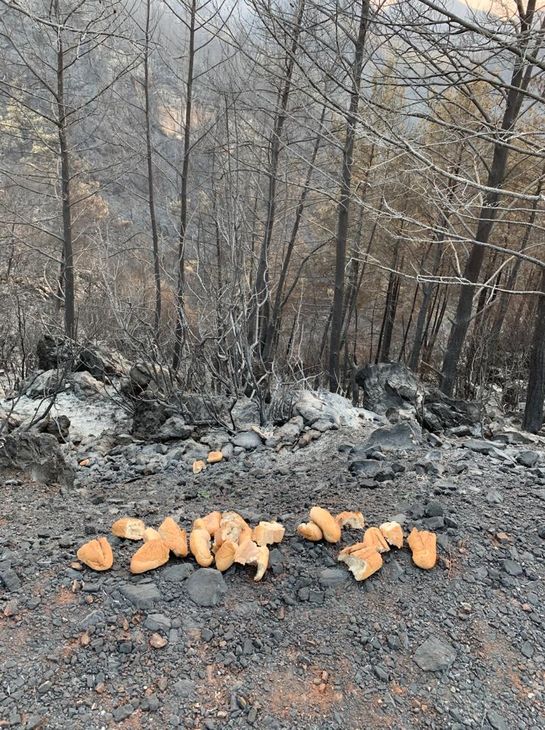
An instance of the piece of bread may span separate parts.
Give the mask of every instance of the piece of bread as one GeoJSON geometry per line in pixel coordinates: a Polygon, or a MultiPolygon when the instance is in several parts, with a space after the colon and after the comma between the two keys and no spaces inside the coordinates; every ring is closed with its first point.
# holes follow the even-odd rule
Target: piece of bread
{"type": "Polygon", "coordinates": [[[220,462],[223,460],[223,455],[221,451],[210,451],[207,457],[207,463],[212,464],[220,462]]]}
{"type": "Polygon", "coordinates": [[[283,539],[285,532],[284,526],[277,522],[273,521],[261,521],[253,530],[252,537],[253,541],[259,546],[280,543],[283,539]]]}
{"type": "Polygon", "coordinates": [[[188,548],[186,531],[180,527],[172,517],[167,516],[161,524],[158,529],[159,534],[161,538],[169,548],[172,553],[178,557],[186,557],[188,554],[188,548]]]}
{"type": "Polygon", "coordinates": [[[235,559],[235,554],[238,546],[230,540],[225,540],[215,554],[215,561],[216,567],[219,571],[224,572],[230,568],[233,564],[235,559]]]}
{"type": "Polygon", "coordinates": [[[79,548],[77,552],[77,556],[80,561],[89,567],[96,571],[104,571],[110,569],[113,564],[113,553],[110,545],[108,541],[105,537],[99,537],[86,543],[79,548]]]}
{"type": "Polygon", "coordinates": [[[203,471],[206,467],[206,463],[202,460],[195,460],[192,466],[192,470],[194,474],[198,474],[203,471]]]}
{"type": "Polygon", "coordinates": [[[210,549],[211,543],[211,537],[207,530],[202,528],[192,529],[190,536],[190,549],[197,563],[202,567],[209,567],[212,563],[214,559],[210,549]]]}
{"type": "Polygon", "coordinates": [[[252,531],[250,527],[242,517],[237,512],[230,511],[222,514],[220,522],[220,527],[214,532],[214,549],[217,550],[226,539],[239,545],[252,538],[252,531]]]}
{"type": "Polygon", "coordinates": [[[357,581],[365,580],[380,569],[384,563],[381,554],[372,546],[364,546],[354,550],[343,549],[338,557],[338,560],[345,563],[354,576],[357,581]]]}
{"type": "Polygon", "coordinates": [[[297,533],[307,540],[315,542],[323,539],[323,535],[322,531],[318,525],[311,521],[307,523],[302,523],[298,525],[297,529],[297,533]]]}
{"type": "Polygon", "coordinates": [[[412,557],[414,564],[425,570],[429,570],[435,567],[437,559],[436,534],[429,531],[420,531],[414,527],[406,540],[412,552],[412,557]]]}
{"type": "Polygon", "coordinates": [[[364,529],[365,525],[365,520],[363,514],[360,512],[348,511],[344,511],[334,517],[341,527],[349,527],[355,529],[364,529]]]}
{"type": "Polygon", "coordinates": [[[381,532],[390,546],[394,546],[398,548],[403,548],[403,531],[401,525],[397,522],[387,522],[380,525],[379,528],[381,532]]]}
{"type": "Polygon", "coordinates": [[[161,536],[158,531],[153,528],[149,527],[146,527],[144,531],[143,538],[144,542],[148,542],[152,540],[162,539],[161,538],[161,536]]]}
{"type": "Polygon", "coordinates": [[[218,510],[210,513],[204,517],[196,519],[193,523],[193,529],[206,529],[212,537],[215,533],[219,529],[220,525],[221,518],[221,514],[218,510]]]}
{"type": "Polygon", "coordinates": [[[155,539],[147,542],[142,545],[131,558],[130,567],[130,573],[137,574],[143,573],[161,566],[168,562],[169,556],[169,549],[162,539],[155,539]]]}
{"type": "Polygon", "coordinates": [[[381,553],[389,551],[389,546],[384,536],[378,527],[371,527],[366,530],[364,534],[363,541],[364,545],[372,547],[381,553]]]}
{"type": "Polygon", "coordinates": [[[339,524],[327,509],[316,506],[310,510],[310,520],[318,525],[321,530],[326,541],[333,543],[338,542],[341,538],[341,528],[339,524]]]}
{"type": "Polygon", "coordinates": [[[260,581],[263,577],[268,566],[269,560],[269,551],[267,546],[258,546],[253,540],[247,540],[237,547],[234,558],[234,562],[244,565],[254,565],[258,567],[253,581],[260,581]]]}
{"type": "Polygon", "coordinates": [[[130,517],[123,517],[114,522],[112,526],[112,532],[115,536],[132,540],[142,540],[144,535],[144,531],[146,527],[143,521],[139,519],[130,517]]]}

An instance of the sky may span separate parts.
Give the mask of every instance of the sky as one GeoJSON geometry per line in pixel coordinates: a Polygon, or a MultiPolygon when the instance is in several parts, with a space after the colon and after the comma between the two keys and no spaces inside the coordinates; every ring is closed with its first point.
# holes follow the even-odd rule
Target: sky
{"type": "MultiPolygon", "coordinates": [[[[515,0],[463,0],[468,7],[478,10],[490,10],[497,6],[496,9],[501,11],[502,6],[512,12],[516,6],[515,0]]],[[[542,9],[545,8],[545,0],[538,0],[537,7],[542,9]]],[[[526,7],[527,0],[525,0],[524,4],[526,7]]]]}

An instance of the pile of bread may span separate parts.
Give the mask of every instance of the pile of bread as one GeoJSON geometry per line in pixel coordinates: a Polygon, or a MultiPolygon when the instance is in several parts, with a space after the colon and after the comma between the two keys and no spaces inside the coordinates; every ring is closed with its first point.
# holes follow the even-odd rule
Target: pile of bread
{"type": "MultiPolygon", "coordinates": [[[[362,512],[343,512],[334,516],[326,509],[316,506],[309,511],[310,521],[299,525],[296,531],[304,538],[313,541],[325,540],[331,543],[339,543],[344,527],[364,530],[362,541],[348,546],[340,551],[338,561],[345,563],[358,581],[364,580],[379,570],[383,564],[382,554],[389,551],[391,547],[402,548],[404,543],[403,529],[398,522],[386,522],[377,527],[365,528],[365,520],[362,512]]],[[[407,539],[407,543],[412,553],[413,563],[422,569],[429,570],[435,566],[437,560],[436,535],[432,532],[413,528],[407,539]]]]}
{"type": "MultiPolygon", "coordinates": [[[[138,574],[157,568],[168,562],[171,553],[177,557],[186,558],[190,552],[201,567],[210,567],[214,562],[217,569],[224,572],[235,563],[256,566],[257,570],[254,580],[261,580],[269,564],[269,545],[281,542],[286,529],[279,523],[263,521],[253,528],[236,512],[223,512],[216,511],[194,521],[188,542],[186,531],[171,517],[167,517],[157,529],[148,527],[138,518],[124,517],[113,523],[112,532],[116,537],[144,542],[133,555],[130,562],[130,573],[138,574]]],[[[77,552],[78,559],[93,570],[102,571],[111,569],[114,559],[112,549],[106,537],[100,537],[83,544],[77,552]]]]}
{"type": "MultiPolygon", "coordinates": [[[[112,524],[112,532],[116,537],[144,542],[133,555],[130,562],[130,573],[137,574],[152,570],[167,563],[171,554],[184,559],[190,552],[201,567],[213,566],[224,573],[235,563],[256,567],[255,581],[262,580],[269,563],[269,545],[282,542],[285,532],[283,525],[274,521],[263,521],[253,528],[235,511],[222,512],[215,511],[194,521],[188,541],[186,531],[169,515],[157,529],[147,527],[140,518],[123,517],[112,524]]],[[[396,522],[386,522],[377,527],[365,528],[365,520],[361,512],[342,512],[334,517],[327,509],[315,505],[310,511],[310,521],[299,525],[296,532],[306,539],[315,542],[323,539],[332,544],[341,541],[343,527],[364,530],[363,539],[341,550],[337,560],[345,563],[358,581],[365,580],[383,566],[382,554],[394,547],[401,549],[404,544],[403,528],[396,522]]],[[[413,528],[407,539],[414,564],[425,570],[433,569],[437,561],[436,537],[434,533],[413,528]]],[[[112,549],[106,537],[100,537],[83,544],[77,552],[77,559],[94,570],[103,571],[111,568],[114,560],[112,549]]]]}

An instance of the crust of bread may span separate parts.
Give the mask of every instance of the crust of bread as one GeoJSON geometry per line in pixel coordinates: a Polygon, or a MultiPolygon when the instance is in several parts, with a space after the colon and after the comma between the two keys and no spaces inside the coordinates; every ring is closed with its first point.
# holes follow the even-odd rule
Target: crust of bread
{"type": "Polygon", "coordinates": [[[186,531],[180,527],[176,521],[171,517],[167,516],[158,528],[158,533],[173,554],[178,557],[186,557],[188,554],[188,547],[186,531]]]}
{"type": "Polygon", "coordinates": [[[220,451],[210,451],[207,457],[207,463],[212,464],[220,462],[223,460],[223,453],[220,451]]]}
{"type": "Polygon", "coordinates": [[[310,521],[308,522],[299,524],[297,528],[297,533],[307,540],[311,541],[316,542],[323,539],[323,534],[321,529],[315,522],[310,521]]]}
{"type": "Polygon", "coordinates": [[[375,527],[371,527],[366,530],[364,534],[363,541],[364,545],[372,547],[380,553],[387,552],[390,550],[389,546],[384,536],[379,528],[375,527]]]}
{"type": "Polygon", "coordinates": [[[169,548],[162,540],[158,539],[144,543],[131,558],[130,567],[131,573],[138,574],[152,570],[168,562],[169,556],[169,548]]]}
{"type": "Polygon", "coordinates": [[[235,559],[235,554],[238,546],[230,540],[225,540],[215,555],[215,559],[216,567],[219,571],[224,572],[230,568],[233,564],[235,559]]]}
{"type": "Polygon", "coordinates": [[[103,537],[99,537],[86,543],[79,548],[77,552],[77,556],[80,561],[89,567],[96,571],[104,571],[110,569],[113,564],[113,552],[107,538],[103,537]]]}
{"type": "MultiPolygon", "coordinates": [[[[350,550],[345,549],[338,555],[338,560],[345,563],[354,576],[357,581],[362,581],[367,579],[381,568],[383,564],[383,560],[381,554],[372,546],[365,546],[356,549],[350,550]]],[[[357,546],[349,546],[353,548],[357,546]]],[[[359,542],[358,546],[362,545],[359,542]]]]}
{"type": "Polygon", "coordinates": [[[190,550],[198,564],[202,567],[209,567],[212,563],[214,559],[210,549],[211,543],[211,537],[207,530],[202,528],[192,529],[190,537],[190,550]]]}
{"type": "Polygon", "coordinates": [[[253,541],[259,546],[274,544],[279,543],[283,540],[285,532],[284,526],[277,522],[273,521],[261,521],[253,530],[252,537],[253,541]]]}
{"type": "Polygon", "coordinates": [[[365,525],[365,520],[363,514],[360,512],[349,511],[345,511],[336,515],[335,518],[341,527],[347,527],[355,529],[364,529],[365,525]]]}
{"type": "Polygon", "coordinates": [[[146,527],[143,521],[137,518],[129,517],[123,517],[114,522],[112,526],[112,533],[118,537],[133,540],[142,540],[144,535],[144,531],[146,527]]]}
{"type": "Polygon", "coordinates": [[[387,522],[380,525],[379,528],[384,537],[390,546],[394,546],[398,548],[402,548],[404,539],[403,534],[403,530],[401,526],[398,522],[387,522]]]}
{"type": "Polygon", "coordinates": [[[420,531],[414,527],[406,540],[411,550],[413,561],[417,567],[426,570],[430,570],[435,567],[437,560],[437,556],[436,537],[435,533],[428,531],[420,531]]]}
{"type": "Polygon", "coordinates": [[[319,506],[315,506],[310,511],[310,520],[318,525],[321,530],[326,541],[333,543],[338,542],[341,538],[341,528],[339,524],[328,510],[319,506]]]}

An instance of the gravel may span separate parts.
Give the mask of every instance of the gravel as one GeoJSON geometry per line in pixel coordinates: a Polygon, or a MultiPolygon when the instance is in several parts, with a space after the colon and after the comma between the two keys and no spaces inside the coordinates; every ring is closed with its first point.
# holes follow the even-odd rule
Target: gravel
{"type": "MultiPolygon", "coordinates": [[[[537,730],[544,715],[545,615],[543,502],[545,475],[513,446],[478,442],[477,448],[462,448],[462,440],[443,436],[401,454],[388,452],[369,460],[390,477],[381,482],[350,471],[352,446],[360,446],[372,427],[370,421],[363,429],[331,430],[302,450],[234,449],[230,458],[194,477],[184,445],[172,444],[181,453],[160,475],[137,476],[135,469],[162,455],[154,445],[88,439],[75,448],[74,463],[84,453],[94,454],[96,468],[78,468],[74,488],[41,487],[23,478],[16,485],[0,482],[2,513],[0,546],[0,726],[85,730],[114,727],[309,730],[396,728],[450,730],[482,727],[537,730]],[[172,559],[168,565],[143,576],[131,576],[127,568],[137,544],[110,538],[116,558],[112,570],[101,574],[74,565],[76,548],[92,534],[107,535],[114,520],[128,513],[155,527],[170,513],[188,529],[195,518],[217,508],[241,510],[257,519],[279,519],[286,527],[285,541],[271,549],[271,564],[261,584],[253,581],[255,569],[236,565],[223,575],[187,560],[172,559]],[[333,510],[363,510],[368,526],[398,518],[406,531],[436,519],[440,560],[432,572],[416,569],[406,548],[384,554],[384,568],[361,584],[336,560],[339,548],[361,539],[359,530],[344,530],[341,546],[302,541],[294,530],[314,503],[333,510]],[[503,500],[488,502],[489,491],[496,490],[503,500]],[[438,471],[416,467],[431,462],[438,471]],[[433,461],[425,459],[433,444],[433,461]]],[[[542,448],[532,447],[542,463],[542,448]]]]}

